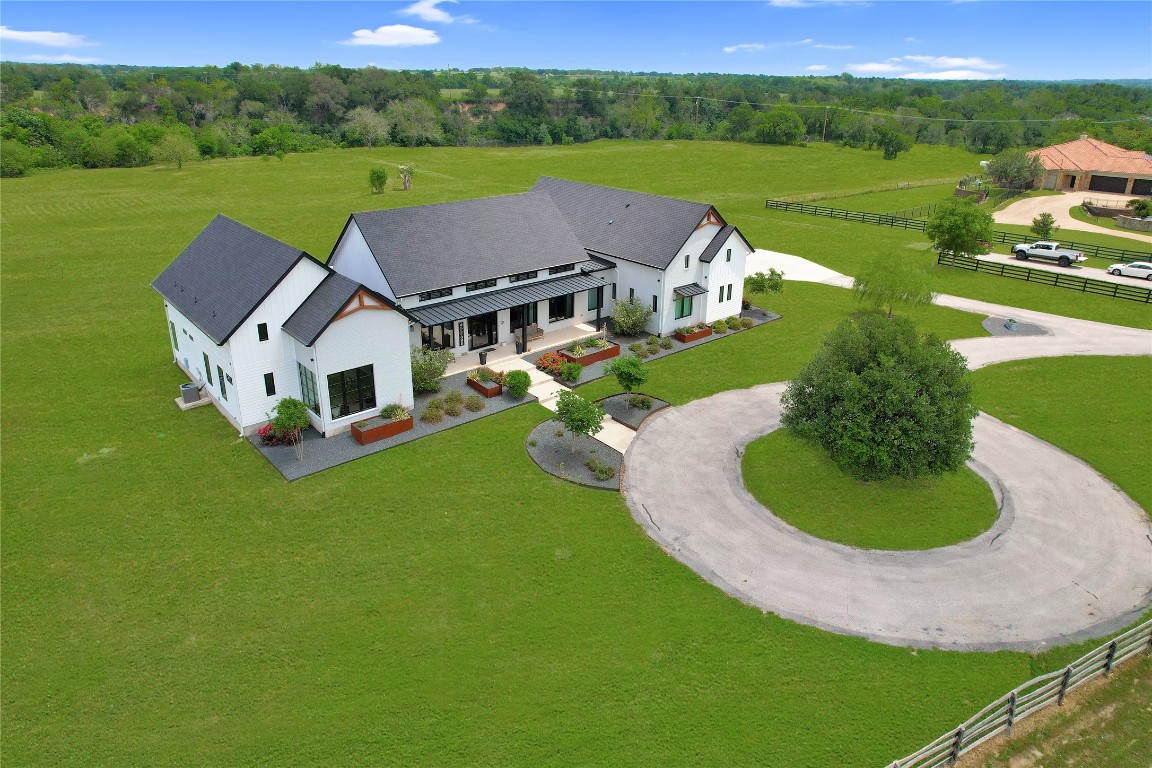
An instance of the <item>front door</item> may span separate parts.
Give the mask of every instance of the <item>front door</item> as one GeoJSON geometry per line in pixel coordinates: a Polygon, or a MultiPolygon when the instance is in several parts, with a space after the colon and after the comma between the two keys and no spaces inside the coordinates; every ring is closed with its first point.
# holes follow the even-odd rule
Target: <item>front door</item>
{"type": "Polygon", "coordinates": [[[497,336],[497,312],[490,312],[479,315],[472,316],[468,319],[469,335],[469,348],[472,350],[496,344],[497,336]]]}

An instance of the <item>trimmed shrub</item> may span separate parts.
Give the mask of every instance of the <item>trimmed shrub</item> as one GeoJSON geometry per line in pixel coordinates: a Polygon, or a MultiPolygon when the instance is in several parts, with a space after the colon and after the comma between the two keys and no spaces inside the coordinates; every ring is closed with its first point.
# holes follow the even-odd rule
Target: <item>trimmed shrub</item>
{"type": "Polygon", "coordinates": [[[665,337],[660,339],[659,343],[659,347],[664,350],[672,349],[674,345],[674,341],[672,337],[665,337]]]}
{"type": "Polygon", "coordinates": [[[441,385],[441,381],[448,365],[456,359],[450,350],[431,350],[421,347],[413,347],[411,354],[411,367],[413,387],[413,392],[439,392],[441,385]]]}
{"type": "Polygon", "coordinates": [[[521,399],[525,397],[531,384],[531,377],[527,371],[517,369],[508,372],[505,377],[505,385],[510,396],[516,399],[521,399]]]}
{"type": "Polygon", "coordinates": [[[461,415],[463,411],[462,399],[458,402],[448,402],[445,406],[444,411],[448,416],[457,417],[461,415]]]}
{"type": "Polygon", "coordinates": [[[616,333],[623,336],[639,336],[644,332],[652,313],[651,307],[639,298],[634,297],[617,300],[614,306],[612,318],[613,328],[616,333]]]}
{"type": "Polygon", "coordinates": [[[560,373],[560,378],[565,381],[570,382],[575,382],[579,380],[582,374],[583,367],[581,364],[573,362],[566,362],[561,366],[560,373]]]}
{"type": "Polygon", "coordinates": [[[640,352],[644,350],[644,345],[639,342],[634,342],[628,346],[628,349],[635,354],[639,354],[640,352]]]}
{"type": "Polygon", "coordinates": [[[458,390],[452,390],[444,398],[446,405],[461,404],[463,401],[464,397],[463,393],[458,390]]]}
{"type": "Polygon", "coordinates": [[[628,401],[630,406],[642,410],[650,410],[652,406],[652,399],[644,395],[632,395],[628,401]]]}
{"type": "Polygon", "coordinates": [[[729,329],[727,323],[723,320],[719,320],[712,324],[713,333],[718,334],[723,334],[727,333],[729,329]]]}
{"type": "Polygon", "coordinates": [[[598,480],[605,481],[610,479],[615,476],[616,472],[615,468],[610,465],[601,463],[593,459],[589,459],[585,465],[595,475],[598,480]]]}
{"type": "Polygon", "coordinates": [[[444,416],[444,412],[442,408],[427,407],[421,414],[420,419],[422,422],[430,424],[436,424],[441,422],[444,416]]]}
{"type": "Polygon", "coordinates": [[[746,330],[751,328],[756,324],[752,318],[740,318],[740,324],[741,328],[746,330]]]}
{"type": "Polygon", "coordinates": [[[463,400],[463,405],[469,412],[478,412],[485,409],[484,399],[479,395],[474,394],[467,397],[463,400]]]}
{"type": "Polygon", "coordinates": [[[443,410],[445,406],[445,398],[433,398],[428,402],[426,407],[432,409],[439,410],[443,410]]]}

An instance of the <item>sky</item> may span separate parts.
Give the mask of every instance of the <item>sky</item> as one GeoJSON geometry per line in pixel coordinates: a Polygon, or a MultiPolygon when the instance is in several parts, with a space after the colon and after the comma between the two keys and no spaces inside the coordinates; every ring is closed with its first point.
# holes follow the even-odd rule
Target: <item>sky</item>
{"type": "Polygon", "coordinates": [[[196,0],[159,2],[66,2],[3,0],[0,4],[0,59],[9,61],[188,66],[240,63],[307,67],[317,63],[404,69],[503,67],[792,75],[849,73],[865,77],[1058,80],[1152,78],[1152,4],[1146,0],[1121,1],[983,0],[758,0],[703,2],[691,0],[610,1],[522,0],[408,0],[404,2],[237,2],[196,0]]]}

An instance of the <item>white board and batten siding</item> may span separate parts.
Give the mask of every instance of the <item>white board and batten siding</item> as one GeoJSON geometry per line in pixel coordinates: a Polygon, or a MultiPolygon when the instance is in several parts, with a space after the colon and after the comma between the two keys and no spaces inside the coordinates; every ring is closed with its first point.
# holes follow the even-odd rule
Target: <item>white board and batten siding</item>
{"type": "Polygon", "coordinates": [[[396,302],[396,296],[380,268],[356,222],[351,220],[327,263],[330,268],[396,302]]]}
{"type": "MultiPolygon", "coordinates": [[[[729,236],[716,255],[711,263],[702,265],[706,268],[707,280],[700,284],[708,289],[704,322],[711,323],[740,313],[744,287],[746,261],[751,252],[739,235],[734,231],[729,236]],[[727,299],[727,288],[732,285],[732,299],[727,299]],[[731,260],[726,257],[730,248],[731,260]],[[723,288],[723,300],[720,296],[723,288]]],[[[700,295],[696,301],[706,298],[700,295]]]]}
{"type": "MultiPolygon", "coordinates": [[[[235,387],[225,378],[226,399],[222,397],[218,367],[223,370],[225,376],[235,380],[230,343],[218,346],[193,323],[174,307],[165,301],[165,313],[170,329],[174,326],[178,348],[173,346],[173,357],[195,383],[202,386],[218,407],[238,429],[242,425],[239,397],[235,387]],[[204,364],[206,354],[210,367],[210,375],[206,373],[204,364]]],[[[172,344],[171,333],[168,341],[172,344]]]]}
{"type": "Polygon", "coordinates": [[[333,321],[310,349],[296,344],[301,363],[315,372],[321,419],[320,429],[327,437],[346,431],[353,422],[375,415],[387,403],[400,402],[410,409],[413,405],[413,396],[407,319],[397,311],[388,308],[359,310],[333,321]],[[376,406],[367,411],[336,419],[332,418],[327,379],[328,375],[372,364],[376,398],[376,406]]]}
{"type": "MultiPolygon", "coordinates": [[[[657,296],[657,313],[650,318],[646,331],[652,334],[661,334],[661,322],[666,310],[670,318],[672,311],[664,297],[665,288],[663,282],[667,274],[660,269],[619,259],[614,259],[616,266],[616,279],[617,289],[616,300],[623,300],[629,298],[630,292],[647,306],[651,308],[653,296],[657,296]]],[[[606,295],[604,316],[612,315],[613,305],[609,289],[606,295]]],[[[674,285],[667,288],[669,295],[674,285]]]]}

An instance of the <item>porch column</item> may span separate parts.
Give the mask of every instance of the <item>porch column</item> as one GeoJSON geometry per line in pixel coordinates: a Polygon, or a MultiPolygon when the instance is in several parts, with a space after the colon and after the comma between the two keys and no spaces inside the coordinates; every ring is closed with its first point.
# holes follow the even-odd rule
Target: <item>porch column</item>
{"type": "Polygon", "coordinates": [[[603,295],[603,287],[599,287],[594,289],[597,293],[597,301],[595,327],[598,332],[602,330],[602,317],[601,315],[604,296],[603,295]]]}
{"type": "Polygon", "coordinates": [[[529,304],[522,305],[521,346],[521,353],[526,353],[528,348],[527,341],[527,319],[529,304]]]}

